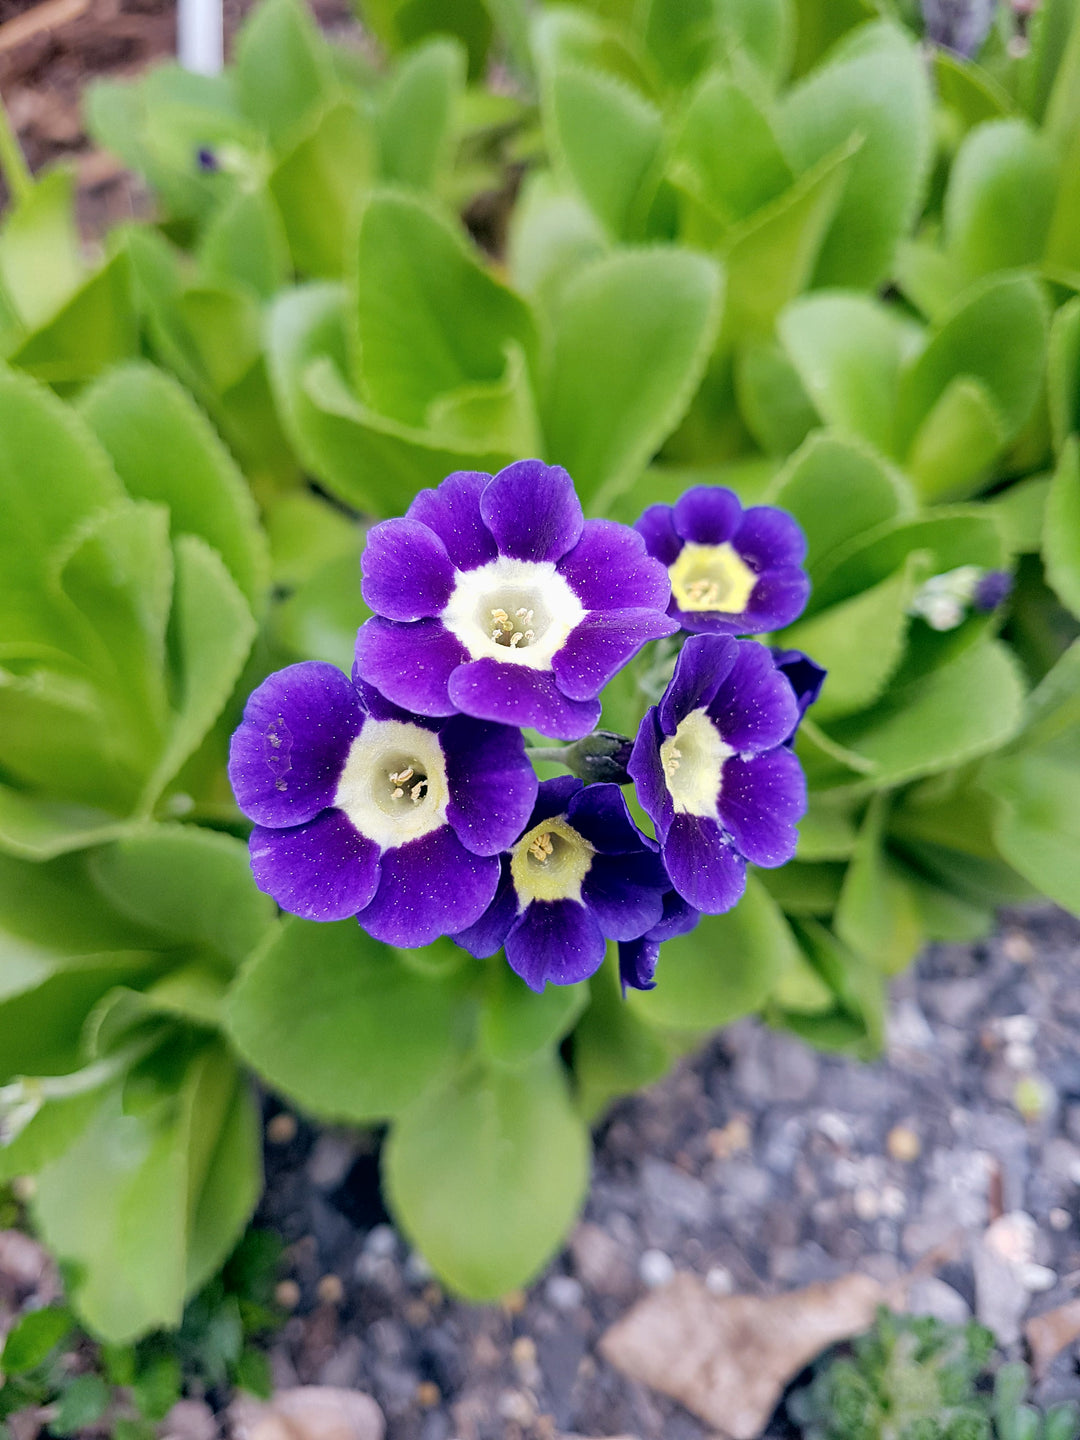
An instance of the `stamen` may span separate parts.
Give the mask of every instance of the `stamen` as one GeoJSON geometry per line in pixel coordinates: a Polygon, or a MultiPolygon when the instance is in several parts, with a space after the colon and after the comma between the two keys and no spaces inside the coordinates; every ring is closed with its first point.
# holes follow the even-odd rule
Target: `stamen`
{"type": "Polygon", "coordinates": [[[392,791],[393,798],[398,799],[403,798],[404,794],[404,790],[399,786],[392,791]]]}
{"type": "Polygon", "coordinates": [[[519,631],[512,633],[510,644],[510,648],[515,648],[520,644],[524,637],[523,633],[519,631]]]}
{"type": "Polygon", "coordinates": [[[426,794],[426,781],[418,781],[410,790],[411,801],[414,806],[420,803],[426,794]]]}
{"type": "Polygon", "coordinates": [[[397,773],[389,772],[389,778],[393,784],[403,785],[413,778],[414,772],[414,767],[410,766],[397,773]]]}
{"type": "Polygon", "coordinates": [[[669,776],[679,769],[682,756],[681,752],[674,744],[670,744],[667,748],[667,752],[664,758],[663,763],[665,771],[669,776]]]}
{"type": "Polygon", "coordinates": [[[529,847],[529,852],[540,864],[546,864],[554,849],[550,834],[545,831],[535,837],[529,847]]]}
{"type": "Polygon", "coordinates": [[[527,624],[531,623],[534,617],[534,610],[522,607],[516,610],[515,614],[517,618],[523,621],[527,624]]]}
{"type": "Polygon", "coordinates": [[[694,604],[704,608],[712,608],[719,605],[720,598],[720,589],[718,583],[714,580],[700,579],[691,583],[687,588],[687,592],[694,604]]]}

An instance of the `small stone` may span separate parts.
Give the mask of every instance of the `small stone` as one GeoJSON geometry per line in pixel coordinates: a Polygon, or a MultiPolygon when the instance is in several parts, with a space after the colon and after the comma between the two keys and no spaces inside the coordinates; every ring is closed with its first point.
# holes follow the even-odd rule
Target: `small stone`
{"type": "Polygon", "coordinates": [[[234,1440],[384,1440],[385,1422],[381,1409],[370,1396],[356,1391],[323,1386],[302,1386],[292,1389],[279,1391],[266,1403],[255,1401],[248,1397],[240,1397],[230,1406],[229,1413],[234,1440]]]}
{"type": "Polygon", "coordinates": [[[524,1426],[531,1425],[537,1414],[536,1405],[529,1395],[522,1391],[511,1390],[501,1393],[498,1403],[498,1413],[502,1419],[524,1426]]]}
{"type": "Polygon", "coordinates": [[[162,1423],[160,1432],[161,1440],[217,1440],[219,1428],[210,1406],[204,1400],[182,1399],[173,1405],[162,1423]]]}
{"type": "Polygon", "coordinates": [[[301,1298],[300,1288],[296,1281],[291,1279],[284,1279],[276,1285],[274,1293],[276,1304],[284,1310],[293,1311],[299,1303],[301,1298]]]}
{"type": "Polygon", "coordinates": [[[1030,964],[1035,958],[1035,949],[1029,937],[1022,931],[1014,929],[1006,931],[1002,939],[1001,946],[1002,954],[1006,959],[1015,964],[1030,964]]]}
{"type": "Polygon", "coordinates": [[[1008,1042],[1004,1048],[1003,1053],[1004,1062],[1009,1068],[1022,1073],[1030,1072],[1035,1066],[1037,1062],[1037,1056],[1034,1047],[1029,1044],[1020,1042],[1008,1042]]]}
{"type": "Polygon", "coordinates": [[[571,1240],[571,1250],[578,1275],[588,1288],[598,1294],[619,1298],[628,1295],[634,1288],[636,1283],[632,1265],[624,1247],[606,1230],[589,1222],[583,1222],[577,1227],[571,1240]]]}
{"type": "Polygon", "coordinates": [[[711,1155],[718,1160],[726,1160],[737,1154],[749,1149],[752,1141],[752,1132],[749,1120],[744,1114],[734,1115],[724,1127],[709,1130],[706,1136],[706,1142],[711,1155]]]}
{"type": "Polygon", "coordinates": [[[1069,1229],[1072,1222],[1069,1212],[1061,1207],[1055,1207],[1050,1210],[1048,1218],[1051,1228],[1059,1232],[1063,1232],[1069,1229]]]}
{"type": "Polygon", "coordinates": [[[1020,1267],[1020,1273],[1019,1277],[1025,1289],[1032,1293],[1041,1293],[1053,1288],[1057,1281],[1057,1273],[1049,1267],[1034,1263],[1028,1263],[1020,1267]]]}
{"type": "Polygon", "coordinates": [[[1000,1217],[989,1226],[983,1237],[984,1245],[1001,1258],[1016,1265],[1029,1263],[1033,1260],[1037,1226],[1033,1218],[1024,1211],[1014,1211],[1000,1217]]]}
{"type": "Polygon", "coordinates": [[[342,1182],[352,1165],[357,1153],[355,1138],[326,1130],[319,1136],[308,1160],[306,1168],[308,1178],[314,1187],[321,1190],[332,1190],[342,1182]]]}
{"type": "Polygon", "coordinates": [[[442,1304],[444,1298],[442,1290],[438,1283],[430,1282],[424,1286],[422,1293],[422,1297],[425,1303],[430,1307],[435,1308],[442,1304]]]}
{"type": "Polygon", "coordinates": [[[419,1405],[425,1409],[431,1409],[440,1404],[442,1396],[438,1386],[433,1381],[423,1381],[417,1386],[416,1398],[419,1405]]]}
{"type": "Polygon", "coordinates": [[[1037,1376],[1041,1376],[1060,1352],[1080,1338],[1080,1300],[1073,1300],[1055,1309],[1046,1312],[1030,1320],[1025,1327],[1025,1335],[1031,1350],[1032,1362],[1037,1376]]]}
{"type": "Polygon", "coordinates": [[[818,1117],[816,1123],[817,1130],[830,1142],[840,1148],[849,1148],[854,1140],[854,1133],[850,1122],[843,1116],[836,1112],[830,1111],[824,1111],[818,1117]]]}
{"type": "Polygon", "coordinates": [[[857,1218],[866,1223],[876,1220],[880,1212],[880,1197],[873,1189],[864,1186],[856,1189],[853,1195],[853,1207],[857,1218]]]}
{"type": "Polygon", "coordinates": [[[511,1360],[520,1381],[530,1390],[537,1390],[542,1382],[542,1373],[538,1363],[536,1342],[529,1336],[519,1336],[511,1345],[511,1360]]]}
{"type": "Polygon", "coordinates": [[[907,1289],[905,1310],[912,1315],[928,1315],[946,1324],[963,1326],[971,1317],[971,1310],[968,1304],[958,1291],[936,1276],[922,1276],[914,1280],[907,1289]]]}
{"type": "Polygon", "coordinates": [[[887,1185],[881,1190],[880,1201],[880,1214],[887,1219],[900,1219],[907,1211],[907,1197],[900,1187],[893,1185],[887,1185]]]}
{"type": "Polygon", "coordinates": [[[914,1130],[899,1124],[890,1130],[886,1139],[886,1148],[891,1158],[902,1163],[913,1163],[921,1154],[921,1140],[914,1130]]]}
{"type": "Polygon", "coordinates": [[[276,1145],[287,1145],[296,1137],[298,1130],[298,1123],[296,1117],[288,1111],[282,1111],[271,1118],[266,1127],[266,1137],[269,1143],[276,1145]]]}
{"type": "Polygon", "coordinates": [[[343,1337],[332,1355],[320,1366],[316,1377],[319,1385],[351,1390],[358,1388],[364,1368],[364,1345],[357,1334],[348,1334],[343,1337]]]}
{"type": "Polygon", "coordinates": [[[421,1300],[411,1300],[404,1306],[404,1316],[407,1324],[416,1329],[423,1329],[432,1322],[432,1310],[421,1300]]]}
{"type": "Polygon", "coordinates": [[[675,1276],[675,1266],[669,1255],[659,1249],[649,1249],[644,1252],[640,1259],[638,1269],[639,1276],[643,1284],[650,1289],[656,1289],[668,1283],[675,1276]]]}
{"type": "Polygon", "coordinates": [[[527,1297],[522,1289],[515,1289],[502,1296],[501,1306],[508,1314],[515,1315],[522,1313],[526,1307],[527,1297]]]}
{"type": "MultiPolygon", "coordinates": [[[[384,1223],[373,1227],[364,1238],[364,1250],[370,1255],[380,1258],[391,1258],[396,1255],[398,1247],[398,1238],[393,1226],[384,1223]]],[[[430,1278],[431,1272],[428,1266],[424,1278],[430,1278]]],[[[413,1252],[409,1258],[410,1263],[418,1252],[413,1252]]],[[[408,1273],[409,1267],[407,1263],[406,1272],[408,1273]]]]}
{"type": "Polygon", "coordinates": [[[1021,1013],[999,1018],[996,1022],[996,1029],[1007,1044],[1030,1045],[1035,1039],[1038,1027],[1037,1022],[1033,1017],[1025,1013],[1021,1013]]]}
{"type": "Polygon", "coordinates": [[[434,1273],[428,1261],[420,1252],[414,1250],[409,1253],[404,1266],[404,1274],[407,1281],[413,1284],[423,1284],[431,1279],[434,1273]]]}
{"type": "Polygon", "coordinates": [[[706,1290],[714,1296],[726,1296],[734,1293],[734,1278],[728,1268],[720,1265],[710,1267],[705,1276],[704,1282],[706,1290]]]}
{"type": "Polygon", "coordinates": [[[580,1282],[571,1276],[561,1275],[552,1275],[545,1285],[545,1296],[549,1304],[557,1310],[568,1312],[578,1309],[584,1301],[584,1290],[580,1282]]]}
{"type": "Polygon", "coordinates": [[[328,1273],[319,1280],[315,1291],[320,1302],[330,1305],[340,1305],[344,1297],[344,1286],[340,1277],[333,1273],[328,1273]]]}

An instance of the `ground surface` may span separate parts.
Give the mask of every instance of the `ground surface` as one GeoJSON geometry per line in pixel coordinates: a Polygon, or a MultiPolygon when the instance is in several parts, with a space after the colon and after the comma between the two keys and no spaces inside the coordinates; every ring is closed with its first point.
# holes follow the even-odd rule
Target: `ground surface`
{"type": "MultiPolygon", "coordinates": [[[[540,1283],[506,1307],[471,1308],[445,1298],[380,1213],[372,1142],[300,1127],[292,1139],[268,1146],[269,1187],[260,1219],[281,1229],[299,1304],[275,1346],[277,1381],[344,1385],[369,1390],[385,1409],[389,1440],[506,1440],[562,1434],[696,1440],[710,1432],[679,1406],[625,1379],[596,1355],[595,1341],[635,1298],[677,1268],[697,1271],[717,1291],[769,1294],[860,1269],[886,1281],[915,1269],[914,1305],[956,1320],[974,1310],[1019,1355],[1023,1319],[1076,1297],[1080,1279],[1080,924],[1051,912],[1009,920],[998,938],[974,947],[935,947],[895,989],[887,1059],[869,1066],[815,1054],[795,1039],[751,1023],[738,1024],[651,1091],[620,1103],[599,1131],[595,1175],[583,1225],[540,1283]]],[[[1043,1403],[1080,1394],[1075,1356],[1066,1350],[1050,1368],[1039,1389],[1043,1403]]],[[[279,1120],[269,1134],[287,1134],[291,1123],[279,1120]]],[[[788,1433],[778,1417],[769,1435],[788,1433]]]]}

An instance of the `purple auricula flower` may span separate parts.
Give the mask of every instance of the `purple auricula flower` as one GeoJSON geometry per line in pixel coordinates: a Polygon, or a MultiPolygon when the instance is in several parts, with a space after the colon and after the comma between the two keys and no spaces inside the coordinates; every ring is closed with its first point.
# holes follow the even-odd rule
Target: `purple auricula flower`
{"type": "Polygon", "coordinates": [[[809,593],[809,579],[801,566],[806,554],[806,538],[794,518],[776,507],[756,506],[744,510],[738,496],[728,488],[702,485],[690,488],[671,506],[657,504],[647,508],[634,527],[643,536],[648,552],[667,567],[673,591],[667,611],[685,631],[740,635],[767,633],[789,625],[803,612],[809,593]]]}
{"type": "Polygon", "coordinates": [[[599,692],[647,641],[674,633],[678,626],[664,615],[671,589],[664,568],[648,556],[641,538],[629,527],[607,520],[586,520],[567,472],[530,459],[512,464],[495,475],[460,471],[415,498],[404,517],[383,522],[370,530],[362,560],[364,598],[375,614],[359,631],[356,653],[357,672],[395,703],[424,715],[443,716],[459,711],[479,719],[533,728],[550,737],[573,741],[592,731],[600,715],[599,692]]]}
{"type": "Polygon", "coordinates": [[[531,812],[538,786],[519,731],[462,716],[431,720],[404,713],[368,686],[324,662],[300,662],[270,676],[249,697],[242,722],[232,739],[228,776],[241,811],[255,823],[249,844],[255,883],[284,909],[309,920],[332,921],[354,916],[374,938],[396,946],[417,947],[475,923],[491,903],[500,878],[499,854],[518,837],[531,812]]]}
{"type": "Polygon", "coordinates": [[[541,782],[536,803],[524,834],[503,858],[500,885],[490,909],[476,924],[456,934],[454,940],[478,958],[486,958],[504,947],[510,967],[535,991],[541,992],[547,983],[572,984],[592,976],[604,959],[607,939],[630,940],[649,932],[663,917],[663,896],[671,887],[655,844],[635,826],[619,786],[604,782],[586,786],[574,776],[541,782]]]}
{"type": "Polygon", "coordinates": [[[796,649],[783,650],[774,648],[772,654],[775,666],[786,677],[794,692],[798,709],[798,718],[795,726],[783,743],[789,746],[793,745],[798,727],[810,706],[816,702],[827,677],[827,671],[804,653],[796,649]]]}
{"type": "Polygon", "coordinates": [[[641,805],[653,821],[672,886],[689,905],[707,914],[731,909],[744,894],[746,862],[771,869],[793,858],[797,837],[795,825],[806,809],[806,785],[800,763],[784,743],[796,726],[799,713],[795,693],[765,645],[725,636],[694,636],[682,647],[671,682],[658,704],[644,715],[628,767],[641,805]]]}
{"type": "Polygon", "coordinates": [[[627,988],[646,990],[655,988],[655,972],[662,942],[693,931],[700,918],[700,912],[690,906],[675,890],[669,890],[663,899],[663,913],[660,921],[644,935],[635,940],[618,943],[620,979],[624,996],[627,988]]]}

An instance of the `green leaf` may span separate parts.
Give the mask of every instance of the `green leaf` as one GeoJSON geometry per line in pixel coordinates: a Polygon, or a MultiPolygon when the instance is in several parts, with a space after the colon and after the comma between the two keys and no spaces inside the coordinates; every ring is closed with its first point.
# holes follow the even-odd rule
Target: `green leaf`
{"type": "Polygon", "coordinates": [[[933,55],[933,70],[939,102],[953,112],[965,129],[1009,114],[1014,108],[1012,99],[1007,90],[982,66],[941,47],[935,47],[933,55]]]}
{"type": "Polygon", "coordinates": [[[491,1301],[532,1279],[562,1242],[584,1198],[588,1180],[590,1137],[572,1108],[561,1068],[554,1057],[545,1056],[523,1071],[469,1067],[445,1086],[431,1089],[398,1119],[384,1153],[385,1179],[392,1208],[411,1239],[445,1282],[472,1301],[491,1301]]]}
{"type": "Polygon", "coordinates": [[[594,1123],[614,1098],[636,1091],[661,1077],[669,1068],[677,1049],[624,1002],[621,992],[616,957],[610,956],[589,981],[590,1003],[573,1032],[572,1053],[577,1108],[588,1123],[594,1123]]]}
{"type": "MultiPolygon", "coordinates": [[[[492,34],[493,14],[483,0],[458,0],[450,7],[441,0],[363,0],[363,20],[391,53],[404,50],[434,35],[453,35],[468,51],[470,79],[475,81],[483,76],[485,62],[492,34]]],[[[525,20],[514,17],[512,0],[503,0],[499,13],[518,33],[525,20]]]]}
{"type": "Polygon", "coordinates": [[[34,1369],[46,1359],[52,1350],[64,1340],[73,1327],[73,1320],[69,1311],[58,1306],[29,1311],[9,1332],[0,1357],[0,1366],[6,1375],[21,1374],[34,1369]]]}
{"type": "MultiPolygon", "coordinates": [[[[788,916],[830,916],[835,907],[845,866],[836,863],[795,860],[774,870],[759,871],[760,881],[771,896],[788,916]]],[[[787,971],[778,983],[776,994],[786,986],[787,971]]],[[[792,983],[797,987],[803,984],[802,980],[795,978],[792,983]]]]}
{"type": "Polygon", "coordinates": [[[883,836],[887,815],[887,799],[878,795],[872,802],[863,823],[845,879],[835,917],[836,931],[841,940],[873,963],[886,974],[895,974],[907,966],[921,947],[924,939],[919,908],[897,864],[883,849],[883,836]]]}
{"type": "Polygon", "coordinates": [[[40,379],[58,386],[80,383],[106,370],[110,365],[132,357],[138,349],[138,330],[128,257],[120,251],[89,276],[51,318],[24,338],[8,357],[11,364],[40,379]]]}
{"type": "Polygon", "coordinates": [[[89,846],[110,841],[129,832],[132,827],[131,821],[117,821],[114,816],[100,809],[66,802],[32,798],[5,786],[0,786],[0,848],[15,856],[42,861],[89,846]]]}
{"type": "Polygon", "coordinates": [[[407,968],[393,951],[370,939],[354,921],[320,925],[289,918],[245,968],[231,994],[228,1009],[228,1030],[238,1050],[269,1082],[307,1108],[327,1118],[372,1121],[396,1115],[454,1064],[469,1033],[459,985],[422,976],[407,968]]]}
{"type": "Polygon", "coordinates": [[[585,984],[569,985],[550,985],[538,996],[513,972],[500,953],[489,967],[479,1023],[479,1048],[485,1058],[493,1064],[517,1067],[531,1063],[540,1051],[552,1048],[568,1033],[588,1003],[588,988],[585,984]]]}
{"type": "Polygon", "coordinates": [[[789,357],[773,339],[745,342],[736,352],[734,381],[740,416],[747,429],[765,452],[778,457],[787,457],[797,450],[819,424],[820,419],[789,357]]]}
{"type": "MultiPolygon", "coordinates": [[[[251,1217],[263,1189],[261,1115],[248,1078],[234,1069],[235,1082],[231,1097],[197,1192],[191,1198],[185,1283],[188,1294],[197,1293],[223,1265],[251,1217]]],[[[199,1123],[201,1111],[194,1116],[199,1123]]]]}
{"type": "Polygon", "coordinates": [[[513,339],[530,355],[535,344],[534,324],[526,303],[490,275],[459,231],[419,199],[402,192],[375,191],[363,208],[353,281],[356,309],[357,386],[361,397],[375,409],[408,425],[423,426],[431,402],[441,395],[474,382],[502,380],[506,364],[506,344],[513,339]]]}
{"type": "Polygon", "coordinates": [[[898,240],[909,231],[920,205],[933,149],[931,98],[923,61],[915,45],[899,28],[883,22],[858,28],[831,52],[827,61],[789,91],[780,110],[780,135],[796,171],[806,170],[858,133],[864,138],[814,269],[815,285],[842,285],[873,288],[888,277],[898,240]]]}
{"type": "Polygon", "coordinates": [[[1077,228],[1080,221],[1080,178],[1077,173],[1080,162],[1080,127],[1078,127],[1062,160],[1056,195],[1043,261],[1043,270],[1047,277],[1065,283],[1075,290],[1080,272],[1080,239],[1077,235],[1077,228]]]}
{"type": "Polygon", "coordinates": [[[577,195],[565,191],[549,170],[535,170],[526,176],[509,220],[508,267],[515,288],[549,313],[557,312],[565,288],[580,270],[604,253],[606,246],[604,234],[595,216],[577,195]]]}
{"type": "Polygon", "coordinates": [[[659,179],[663,138],[662,114],[630,86],[612,76],[577,66],[566,65],[558,67],[550,78],[547,114],[551,129],[550,148],[613,240],[642,238],[645,216],[659,179]]]}
{"type": "Polygon", "coordinates": [[[883,461],[873,450],[853,440],[822,433],[811,435],[782,470],[768,496],[770,502],[790,512],[799,521],[808,541],[807,567],[813,576],[835,553],[866,533],[895,520],[914,509],[913,500],[902,476],[883,461]]]}
{"type": "Polygon", "coordinates": [[[1080,771],[1075,734],[1066,742],[991,760],[983,769],[982,784],[1002,803],[994,834],[1002,854],[1038,891],[1075,914],[1080,913],[1080,786],[1080,771]]]}
{"type": "Polygon", "coordinates": [[[332,71],[327,48],[306,6],[298,0],[266,0],[251,12],[236,41],[235,78],[241,109],[267,134],[275,147],[287,144],[318,105],[326,99],[332,88],[332,71]]]}
{"type": "Polygon", "coordinates": [[[808,809],[798,826],[799,835],[797,857],[800,861],[823,861],[848,859],[854,847],[856,833],[849,804],[832,802],[819,792],[812,792],[808,798],[808,809]]]}
{"type": "Polygon", "coordinates": [[[718,271],[706,258],[685,251],[654,249],[618,253],[589,266],[567,287],[555,332],[549,378],[540,408],[546,442],[546,459],[567,467],[588,509],[599,514],[633,481],[683,415],[702,376],[715,333],[721,290],[718,271]]]}
{"type": "Polygon", "coordinates": [[[183,1381],[183,1377],[179,1360],[174,1354],[155,1354],[140,1368],[132,1388],[132,1397],[140,1413],[148,1420],[161,1421],[180,1397],[183,1381]]]}
{"type": "Polygon", "coordinates": [[[1057,162],[1051,145],[1024,119],[998,119],[975,127],[965,138],[954,158],[944,203],[943,226],[944,243],[969,278],[1039,263],[1045,248],[1057,188],[1057,162]]]}
{"type": "Polygon", "coordinates": [[[235,963],[242,961],[259,943],[276,913],[273,902],[257,890],[251,878],[247,845],[233,837],[192,826],[159,825],[100,849],[89,856],[88,869],[94,883],[119,914],[168,938],[169,944],[199,944],[235,963]]]}
{"type": "Polygon", "coordinates": [[[1047,391],[1055,451],[1060,453],[1069,435],[1080,432],[1080,296],[1075,296],[1058,309],[1051,324],[1047,360],[1047,391]]]}
{"type": "Polygon", "coordinates": [[[111,1390],[102,1376],[92,1373],[84,1373],[73,1378],[63,1389],[60,1395],[55,1418],[50,1423],[51,1433],[62,1436],[82,1435],[102,1418],[111,1398],[111,1390]]]}
{"type": "Polygon", "coordinates": [[[0,234],[0,287],[27,330],[34,330],[53,317],[83,282],[85,274],[75,216],[75,176],[69,169],[54,169],[42,175],[10,211],[0,234]]]}
{"type": "Polygon", "coordinates": [[[229,452],[190,397],[172,377],[149,365],[139,364],[114,370],[83,395],[80,405],[83,416],[110,455],[130,495],[164,503],[169,507],[173,534],[186,533],[199,535],[220,554],[237,584],[253,606],[260,604],[267,581],[266,547],[251,492],[229,452]]]}
{"type": "Polygon", "coordinates": [[[377,149],[371,120],[352,103],[341,101],[328,106],[282,158],[269,177],[268,186],[280,214],[295,267],[302,274],[315,277],[340,277],[347,267],[352,212],[375,174],[377,149]]]}
{"type": "Polygon", "coordinates": [[[958,376],[949,383],[920,426],[912,442],[907,468],[921,497],[928,502],[964,498],[978,490],[988,477],[994,461],[1011,437],[1005,420],[985,385],[967,376],[958,376]]]}
{"type": "Polygon", "coordinates": [[[385,180],[432,191],[443,173],[449,168],[457,108],[464,90],[466,58],[461,44],[443,34],[405,55],[393,71],[378,114],[378,133],[381,157],[381,173],[385,180]]]}
{"type": "Polygon", "coordinates": [[[346,671],[351,669],[355,653],[357,629],[372,614],[362,597],[359,558],[362,538],[356,534],[350,552],[328,561],[307,578],[271,612],[274,638],[298,660],[312,659],[325,660],[346,671]]]}
{"type": "Polygon", "coordinates": [[[1043,559],[1047,581],[1064,604],[1076,615],[1080,615],[1080,438],[1074,435],[1065,443],[1047,498],[1043,530],[1043,559]]]}
{"type": "Polygon", "coordinates": [[[758,1009],[789,965],[798,958],[797,945],[780,911],[757,878],[750,874],[744,898],[727,915],[703,916],[694,932],[665,942],[662,949],[656,990],[631,993],[627,1003],[632,1012],[651,1025],[670,1030],[700,1032],[711,1030],[758,1009]]]}
{"type": "Polygon", "coordinates": [[[1012,555],[1035,554],[1041,550],[1046,506],[1052,480],[1051,476],[1036,476],[1012,485],[989,503],[1001,529],[1008,552],[1012,555]]]}
{"type": "Polygon", "coordinates": [[[228,283],[238,281],[248,286],[261,297],[269,298],[285,284],[289,267],[289,255],[286,235],[279,211],[266,188],[238,190],[211,218],[203,232],[198,247],[198,256],[202,272],[212,281],[228,283]]]}

